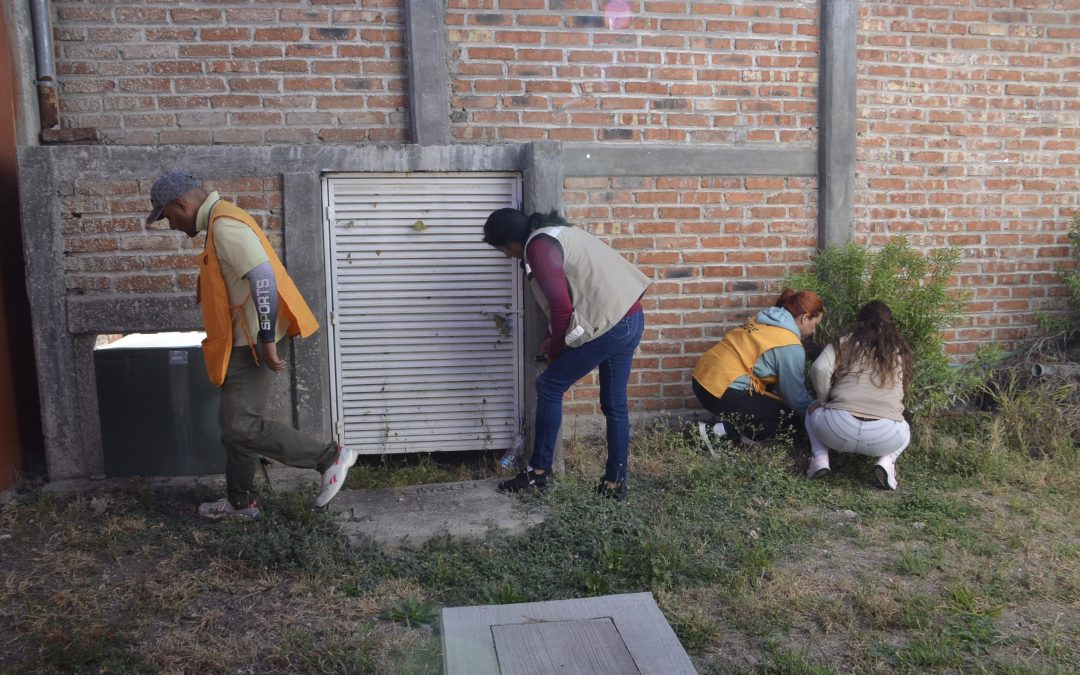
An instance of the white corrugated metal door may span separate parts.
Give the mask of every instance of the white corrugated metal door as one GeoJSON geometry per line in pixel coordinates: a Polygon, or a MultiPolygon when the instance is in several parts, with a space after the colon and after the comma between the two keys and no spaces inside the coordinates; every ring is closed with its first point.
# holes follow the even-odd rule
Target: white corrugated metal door
{"type": "Polygon", "coordinates": [[[336,423],[340,439],[363,454],[492,449],[508,448],[521,414],[521,282],[517,264],[481,242],[483,221],[493,209],[520,205],[520,178],[515,173],[333,174],[323,180],[327,208],[328,294],[331,310],[331,352],[336,423]]]}

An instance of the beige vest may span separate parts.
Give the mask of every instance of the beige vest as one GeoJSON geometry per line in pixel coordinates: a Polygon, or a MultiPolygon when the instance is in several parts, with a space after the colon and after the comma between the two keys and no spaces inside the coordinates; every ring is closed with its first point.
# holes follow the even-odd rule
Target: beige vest
{"type": "MultiPolygon", "coordinates": [[[[594,236],[577,227],[554,226],[541,228],[531,233],[525,247],[538,235],[543,234],[556,238],[561,246],[573,309],[565,338],[566,347],[578,347],[604,334],[623,318],[628,310],[643,294],[652,281],[614,250],[594,236]]],[[[527,264],[526,269],[534,295],[546,314],[550,317],[550,309],[539,285],[533,278],[527,264]]]]}
{"type": "Polygon", "coordinates": [[[885,387],[871,375],[872,364],[864,360],[857,363],[835,383],[831,382],[837,357],[834,345],[830,343],[815,361],[811,369],[811,378],[820,400],[825,402],[825,407],[845,410],[855,415],[903,421],[903,395],[902,368],[898,365],[891,385],[885,387]]]}

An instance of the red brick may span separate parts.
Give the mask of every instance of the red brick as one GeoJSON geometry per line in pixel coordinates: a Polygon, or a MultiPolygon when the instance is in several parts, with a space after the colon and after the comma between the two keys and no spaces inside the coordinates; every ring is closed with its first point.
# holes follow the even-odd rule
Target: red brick
{"type": "MultiPolygon", "coordinates": [[[[226,20],[228,24],[241,23],[271,23],[277,21],[279,18],[275,9],[271,8],[245,8],[241,9],[226,9],[226,20]]],[[[290,20],[281,15],[280,20],[284,22],[290,20]]]]}
{"type": "Polygon", "coordinates": [[[235,27],[227,28],[202,28],[200,31],[200,39],[207,41],[244,42],[251,40],[252,32],[251,28],[235,27]]]}
{"type": "Polygon", "coordinates": [[[237,91],[250,91],[273,92],[279,91],[281,86],[281,80],[273,78],[243,78],[235,77],[228,80],[230,89],[237,91]]]}
{"type": "Polygon", "coordinates": [[[207,24],[222,23],[222,11],[218,9],[207,8],[203,9],[177,8],[173,8],[169,12],[171,19],[173,23],[190,23],[207,24]]]}
{"type": "Polygon", "coordinates": [[[284,28],[277,27],[273,28],[260,28],[255,30],[254,35],[254,40],[260,42],[296,42],[304,38],[304,29],[299,27],[294,27],[284,28]]]}
{"type": "Polygon", "coordinates": [[[106,7],[99,8],[79,7],[64,7],[62,6],[57,8],[57,16],[61,23],[104,23],[111,22],[113,18],[113,10],[106,7]]]}
{"type": "Polygon", "coordinates": [[[288,78],[283,81],[285,91],[331,91],[333,88],[333,80],[330,78],[288,78]]]}

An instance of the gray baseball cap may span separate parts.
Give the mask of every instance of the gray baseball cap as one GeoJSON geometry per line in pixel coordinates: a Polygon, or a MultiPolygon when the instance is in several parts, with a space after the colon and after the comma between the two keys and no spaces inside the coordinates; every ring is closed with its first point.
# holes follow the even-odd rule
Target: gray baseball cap
{"type": "Polygon", "coordinates": [[[177,198],[190,190],[201,187],[200,183],[193,177],[185,172],[170,172],[157,180],[151,188],[151,197],[152,209],[145,222],[149,224],[161,219],[164,207],[177,198]]]}

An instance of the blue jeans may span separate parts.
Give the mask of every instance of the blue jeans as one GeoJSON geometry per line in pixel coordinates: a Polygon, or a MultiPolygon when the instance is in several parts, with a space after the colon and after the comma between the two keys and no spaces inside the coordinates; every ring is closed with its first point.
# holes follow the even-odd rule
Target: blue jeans
{"type": "Polygon", "coordinates": [[[640,342],[644,326],[644,313],[639,311],[622,319],[604,334],[579,347],[565,349],[536,380],[537,403],[533,452],[530,462],[530,466],[551,472],[555,444],[561,424],[563,396],[570,387],[598,366],[601,408],[606,419],[608,453],[604,480],[615,482],[626,481],[630,431],[626,391],[634,352],[640,342]]]}

